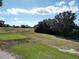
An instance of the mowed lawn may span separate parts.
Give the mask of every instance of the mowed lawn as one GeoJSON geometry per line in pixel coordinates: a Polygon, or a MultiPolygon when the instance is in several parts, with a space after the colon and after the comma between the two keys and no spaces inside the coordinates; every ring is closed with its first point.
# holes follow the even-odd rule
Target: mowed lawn
{"type": "Polygon", "coordinates": [[[3,40],[12,40],[25,38],[26,36],[19,34],[11,34],[7,33],[9,34],[5,33],[7,34],[0,34],[0,41],[3,40]]]}
{"type": "Polygon", "coordinates": [[[73,54],[61,52],[54,48],[52,48],[46,45],[38,43],[34,43],[30,42],[32,43],[25,43],[14,45],[9,47],[9,50],[15,53],[16,54],[17,54],[23,58],[21,59],[79,59],[79,56],[73,54]]]}

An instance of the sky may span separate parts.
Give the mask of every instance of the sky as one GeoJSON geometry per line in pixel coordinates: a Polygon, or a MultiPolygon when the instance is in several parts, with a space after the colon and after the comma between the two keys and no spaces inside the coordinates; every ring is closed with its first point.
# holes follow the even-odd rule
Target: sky
{"type": "Polygon", "coordinates": [[[71,11],[76,13],[76,17],[77,16],[75,21],[74,21],[78,26],[79,24],[79,0],[3,0],[3,5],[4,6],[0,7],[0,20],[4,20],[6,24],[15,25],[22,25],[22,24],[26,25],[33,26],[37,24],[38,24],[38,22],[43,20],[45,19],[52,18],[50,19],[55,18],[53,17],[61,12],[68,11],[72,10],[71,11]]]}

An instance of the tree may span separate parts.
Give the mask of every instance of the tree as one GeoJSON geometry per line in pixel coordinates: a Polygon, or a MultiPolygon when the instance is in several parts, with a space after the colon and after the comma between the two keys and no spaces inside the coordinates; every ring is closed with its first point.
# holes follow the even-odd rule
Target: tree
{"type": "Polygon", "coordinates": [[[6,21],[0,20],[0,27],[3,27],[4,26],[4,22],[6,21]]]}
{"type": "Polygon", "coordinates": [[[74,21],[76,18],[76,17],[75,13],[73,13],[70,11],[65,11],[67,12],[60,13],[60,14],[55,16],[55,18],[58,24],[55,25],[58,25],[59,28],[57,28],[59,32],[61,32],[65,34],[70,33],[72,32],[76,25],[74,22],[74,21]]]}
{"type": "Polygon", "coordinates": [[[25,25],[21,25],[21,28],[25,28],[26,26],[25,25]]]}
{"type": "Polygon", "coordinates": [[[4,27],[12,27],[8,24],[4,24],[4,27]]]}
{"type": "Polygon", "coordinates": [[[30,26],[26,25],[21,25],[21,28],[30,28],[30,26]]]}
{"type": "Polygon", "coordinates": [[[48,23],[47,24],[48,20],[46,19],[41,22],[39,22],[39,24],[35,26],[35,32],[38,32],[47,33],[48,23]]]}
{"type": "Polygon", "coordinates": [[[2,0],[0,0],[0,6],[2,6],[2,0]]]}
{"type": "MultiPolygon", "coordinates": [[[[0,27],[2,27],[4,23],[4,21],[0,20],[0,27]]],[[[2,0],[0,0],[0,6],[2,6],[2,0]]]]}
{"type": "Polygon", "coordinates": [[[74,21],[76,18],[75,13],[73,13],[70,11],[65,11],[67,12],[60,13],[57,15],[56,15],[54,19],[46,19],[38,23],[35,27],[35,32],[38,32],[47,33],[61,35],[59,34],[66,35],[67,35],[71,33],[75,27],[76,26],[74,22],[74,21]]]}
{"type": "Polygon", "coordinates": [[[20,28],[20,26],[13,25],[12,27],[15,28],[20,28]]]}

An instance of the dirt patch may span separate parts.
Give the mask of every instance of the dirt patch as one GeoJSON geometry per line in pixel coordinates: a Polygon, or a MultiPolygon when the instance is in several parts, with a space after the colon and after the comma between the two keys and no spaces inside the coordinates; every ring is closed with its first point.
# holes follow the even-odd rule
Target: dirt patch
{"type": "Polygon", "coordinates": [[[79,54],[79,52],[72,48],[62,47],[58,47],[54,46],[55,49],[56,47],[59,51],[72,53],[77,54],[79,54]]]}
{"type": "Polygon", "coordinates": [[[20,59],[19,56],[15,55],[12,53],[10,53],[6,51],[0,49],[0,59],[20,59]]]}
{"type": "Polygon", "coordinates": [[[17,55],[12,53],[9,51],[8,50],[8,46],[14,45],[17,44],[23,43],[28,42],[26,43],[33,41],[33,39],[31,38],[25,38],[27,39],[22,39],[12,40],[0,41],[0,59],[21,59],[21,57],[17,55]]]}
{"type": "Polygon", "coordinates": [[[33,41],[33,39],[31,38],[24,38],[26,39],[22,39],[12,40],[0,41],[0,49],[4,50],[8,48],[8,46],[9,46],[22,43],[26,43],[27,41],[27,43],[33,41]]]}

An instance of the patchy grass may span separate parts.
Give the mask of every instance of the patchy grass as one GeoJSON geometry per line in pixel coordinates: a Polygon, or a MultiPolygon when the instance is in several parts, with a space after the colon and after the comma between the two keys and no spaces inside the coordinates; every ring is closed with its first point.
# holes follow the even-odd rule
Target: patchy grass
{"type": "Polygon", "coordinates": [[[42,42],[40,43],[48,45],[52,47],[54,46],[63,47],[65,47],[72,48],[78,51],[79,51],[79,43],[78,42],[70,41],[72,40],[67,40],[63,38],[61,38],[51,35],[38,33],[37,34],[36,33],[34,37],[37,41],[38,39],[38,42],[42,42]]]}
{"type": "Polygon", "coordinates": [[[20,44],[14,45],[9,47],[10,51],[11,51],[21,56],[22,58],[23,59],[79,59],[79,56],[78,56],[68,53],[61,52],[54,48],[49,47],[49,46],[38,43],[22,43],[24,44],[20,44]]]}
{"type": "Polygon", "coordinates": [[[2,28],[0,26],[0,33],[6,33],[6,31],[2,28]]]}
{"type": "Polygon", "coordinates": [[[68,40],[61,38],[51,35],[38,33],[35,33],[33,28],[8,28],[2,27],[4,28],[0,28],[0,40],[4,41],[5,40],[13,40],[25,38],[33,38],[34,39],[36,43],[31,43],[33,42],[29,43],[25,43],[14,45],[9,47],[9,50],[21,56],[22,56],[23,59],[79,59],[79,56],[77,56],[73,54],[61,52],[54,48],[52,48],[53,46],[64,47],[72,48],[79,51],[79,43],[77,42],[73,42],[75,41],[68,40]]]}

